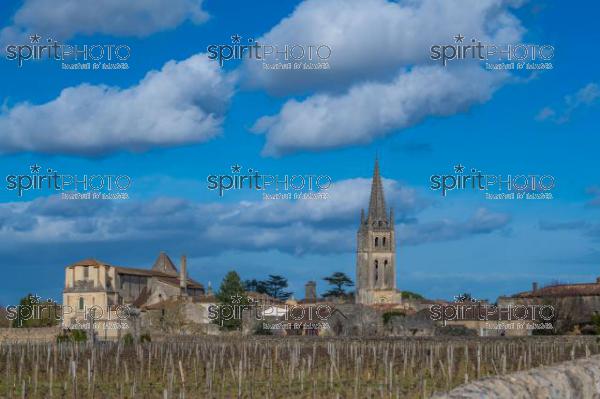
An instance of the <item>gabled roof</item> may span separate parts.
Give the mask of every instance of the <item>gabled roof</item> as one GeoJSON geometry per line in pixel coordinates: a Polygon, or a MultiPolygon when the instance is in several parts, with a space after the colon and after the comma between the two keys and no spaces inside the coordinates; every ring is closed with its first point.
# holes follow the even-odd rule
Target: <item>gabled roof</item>
{"type": "Polygon", "coordinates": [[[161,251],[158,257],[152,266],[152,270],[164,273],[166,274],[177,275],[178,271],[172,261],[167,254],[163,251],[161,251]]]}

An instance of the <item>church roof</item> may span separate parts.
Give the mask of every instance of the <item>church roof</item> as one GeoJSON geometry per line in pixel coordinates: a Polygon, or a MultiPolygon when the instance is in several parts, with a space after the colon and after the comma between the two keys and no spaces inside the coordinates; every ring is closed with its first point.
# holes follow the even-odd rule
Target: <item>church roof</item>
{"type": "Polygon", "coordinates": [[[88,258],[76,262],[68,266],[68,267],[77,266],[97,266],[106,265],[106,264],[102,262],[92,258],[88,258]]]}
{"type": "Polygon", "coordinates": [[[372,223],[378,221],[387,222],[386,208],[382,183],[380,174],[379,167],[378,159],[376,157],[374,171],[372,180],[371,191],[368,214],[368,221],[372,223]]]}
{"type": "Polygon", "coordinates": [[[168,274],[172,274],[177,275],[178,273],[177,269],[167,254],[163,251],[161,251],[158,257],[152,266],[152,270],[157,271],[168,274]]]}
{"type": "MultiPolygon", "coordinates": [[[[133,268],[113,265],[91,258],[78,261],[68,266],[68,267],[79,266],[103,266],[112,267],[120,274],[141,276],[150,277],[154,277],[163,282],[177,287],[180,283],[179,274],[175,266],[167,254],[163,252],[161,252],[151,269],[133,268]]],[[[203,285],[188,276],[186,278],[186,284],[188,288],[195,288],[204,289],[203,285]]]]}

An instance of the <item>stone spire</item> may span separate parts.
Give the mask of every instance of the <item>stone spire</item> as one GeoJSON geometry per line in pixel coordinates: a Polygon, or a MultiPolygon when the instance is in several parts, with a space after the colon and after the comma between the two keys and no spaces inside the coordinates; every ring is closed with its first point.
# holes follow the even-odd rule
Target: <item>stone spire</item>
{"type": "Polygon", "coordinates": [[[382,183],[379,168],[378,158],[376,158],[373,176],[372,180],[371,193],[368,214],[368,222],[371,223],[380,221],[386,223],[388,219],[386,209],[384,196],[382,183]]]}

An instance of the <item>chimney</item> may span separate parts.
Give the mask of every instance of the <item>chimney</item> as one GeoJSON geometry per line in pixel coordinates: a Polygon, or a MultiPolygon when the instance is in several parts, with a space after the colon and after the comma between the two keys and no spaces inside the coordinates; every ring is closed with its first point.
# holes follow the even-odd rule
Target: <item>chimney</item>
{"type": "Polygon", "coordinates": [[[314,281],[308,281],[305,285],[305,301],[308,302],[316,302],[317,298],[316,289],[316,282],[314,281]]]}
{"type": "Polygon", "coordinates": [[[181,295],[186,295],[187,291],[187,273],[186,260],[186,256],[182,254],[181,258],[180,275],[180,289],[181,295]]]}
{"type": "Polygon", "coordinates": [[[537,282],[533,282],[532,285],[532,292],[536,292],[538,289],[538,284],[537,282]]]}

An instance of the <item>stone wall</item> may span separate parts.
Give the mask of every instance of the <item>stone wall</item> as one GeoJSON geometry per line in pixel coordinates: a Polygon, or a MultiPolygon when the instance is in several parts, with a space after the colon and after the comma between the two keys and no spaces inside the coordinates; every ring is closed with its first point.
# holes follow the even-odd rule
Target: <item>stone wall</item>
{"type": "Polygon", "coordinates": [[[579,398],[583,399],[600,398],[600,354],[588,358],[565,362],[549,367],[542,367],[497,377],[491,377],[460,386],[445,394],[434,395],[433,399],[476,398],[506,399],[547,398],[552,399],[579,398]]]}
{"type": "Polygon", "coordinates": [[[58,325],[53,327],[27,328],[0,328],[0,343],[6,343],[13,342],[11,343],[24,342],[53,342],[62,329],[58,325]]]}

